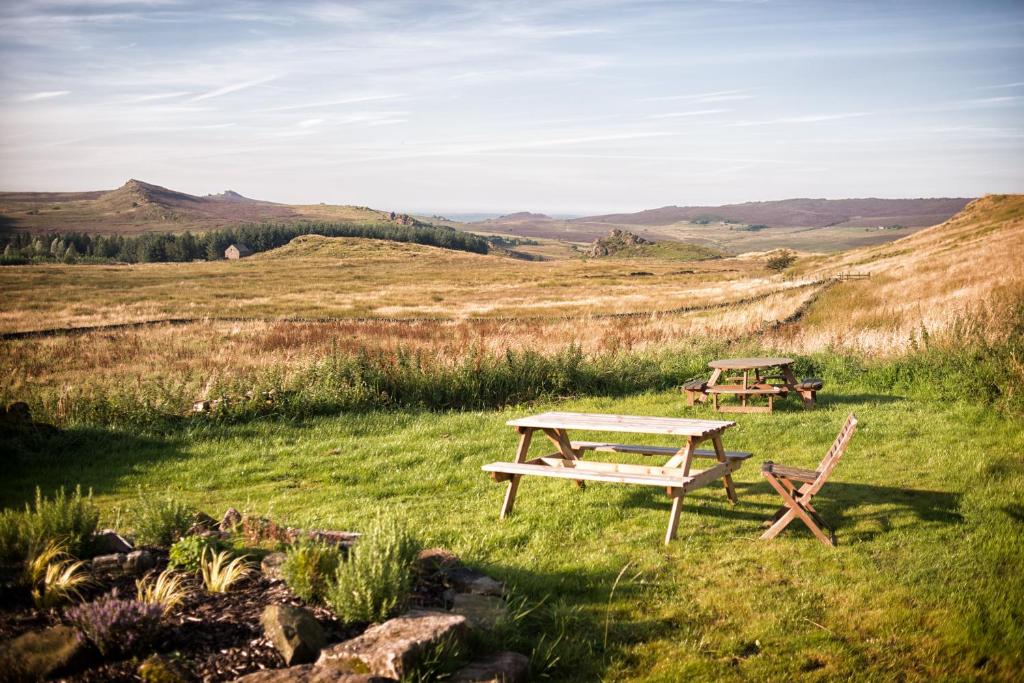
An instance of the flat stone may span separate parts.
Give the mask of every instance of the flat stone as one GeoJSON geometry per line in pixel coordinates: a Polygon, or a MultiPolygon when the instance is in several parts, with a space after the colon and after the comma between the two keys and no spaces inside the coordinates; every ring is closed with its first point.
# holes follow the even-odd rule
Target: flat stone
{"type": "Polygon", "coordinates": [[[530,661],[528,657],[519,653],[503,651],[475,660],[465,667],[454,674],[449,680],[453,683],[525,683],[529,678],[530,661]]]}
{"type": "Polygon", "coordinates": [[[266,636],[282,656],[287,665],[311,663],[316,660],[325,642],[324,631],[311,612],[303,608],[290,605],[271,605],[265,608],[261,616],[261,622],[266,636]]]}
{"type": "Polygon", "coordinates": [[[431,574],[441,572],[447,572],[462,564],[457,555],[444,548],[437,547],[422,550],[418,555],[415,562],[415,566],[418,572],[422,573],[431,574]]]}
{"type": "Polygon", "coordinates": [[[451,613],[463,615],[472,627],[487,629],[493,628],[498,622],[507,616],[507,607],[505,602],[502,598],[491,595],[483,595],[471,593],[459,593],[454,595],[451,613]]]}
{"type": "Polygon", "coordinates": [[[87,651],[74,628],[66,626],[54,626],[41,631],[26,633],[11,641],[0,646],[0,671],[5,673],[4,680],[39,680],[49,677],[71,673],[79,669],[87,657],[87,651]]]}
{"type": "Polygon", "coordinates": [[[91,569],[94,574],[111,575],[128,575],[141,574],[156,566],[156,557],[147,550],[137,550],[127,553],[115,553],[96,556],[91,561],[91,569]]]}
{"type": "Polygon", "coordinates": [[[447,583],[458,593],[472,593],[480,595],[486,595],[503,596],[505,591],[504,584],[476,570],[465,567],[457,567],[447,572],[447,583]]]}
{"type": "Polygon", "coordinates": [[[112,529],[105,529],[93,535],[92,544],[92,548],[93,552],[99,555],[118,553],[128,553],[133,551],[133,545],[112,529]]]}
{"type": "Polygon", "coordinates": [[[265,578],[272,581],[278,581],[283,580],[282,567],[287,558],[286,552],[274,552],[265,556],[261,562],[261,571],[265,578]]]}
{"type": "Polygon", "coordinates": [[[168,658],[155,653],[144,660],[138,667],[137,672],[140,679],[146,683],[188,683],[190,679],[189,675],[177,664],[168,658]]]}
{"type": "Polygon", "coordinates": [[[357,673],[366,673],[400,679],[414,668],[422,655],[434,651],[443,644],[463,644],[468,634],[468,627],[465,617],[438,611],[413,610],[402,616],[371,627],[358,637],[324,649],[318,661],[319,665],[332,665],[357,673]]]}
{"type": "Polygon", "coordinates": [[[395,683],[395,679],[365,674],[355,674],[327,666],[321,666],[306,664],[280,669],[270,669],[251,673],[236,679],[234,683],[386,683],[395,683]]]}

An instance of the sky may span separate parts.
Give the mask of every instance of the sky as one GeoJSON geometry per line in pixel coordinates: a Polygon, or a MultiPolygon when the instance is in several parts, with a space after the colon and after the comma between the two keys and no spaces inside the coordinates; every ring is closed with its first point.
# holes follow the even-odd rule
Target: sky
{"type": "Polygon", "coordinates": [[[677,205],[704,205],[801,197],[961,197],[1024,191],[1024,1],[674,1],[548,0],[540,2],[455,1],[294,2],[159,0],[4,0],[0,5],[0,189],[44,191],[111,190],[131,177],[198,195],[232,189],[250,197],[289,203],[339,203],[429,213],[533,211],[579,215],[677,205]]]}

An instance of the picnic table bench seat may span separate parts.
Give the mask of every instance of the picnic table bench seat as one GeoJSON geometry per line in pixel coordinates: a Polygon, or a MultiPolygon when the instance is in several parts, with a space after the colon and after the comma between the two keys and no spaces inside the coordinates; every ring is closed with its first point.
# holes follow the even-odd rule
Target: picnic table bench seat
{"type": "Polygon", "coordinates": [[[823,380],[816,378],[804,378],[796,385],[796,389],[802,391],[818,391],[822,389],[824,384],[823,380]]]}
{"type": "Polygon", "coordinates": [[[555,456],[532,459],[524,463],[496,462],[481,467],[484,471],[489,472],[496,482],[511,480],[514,476],[533,475],[573,480],[646,485],[667,489],[670,496],[680,495],[699,488],[736,470],[742,461],[736,459],[719,464],[704,470],[691,470],[689,474],[684,474],[682,469],[563,459],[555,456]]]}
{"type": "Polygon", "coordinates": [[[788,387],[764,384],[752,385],[746,388],[741,385],[717,385],[706,388],[706,392],[714,394],[731,394],[754,395],[780,395],[788,393],[788,387]]]}
{"type": "MultiPolygon", "coordinates": [[[[571,441],[570,445],[574,450],[606,452],[617,452],[643,455],[672,456],[678,453],[679,448],[673,447],[634,445],[587,441],[571,441]]],[[[741,451],[724,451],[727,459],[745,460],[751,457],[753,453],[741,451]]],[[[716,451],[709,449],[696,449],[692,452],[694,457],[707,458],[716,458],[716,451]]]]}

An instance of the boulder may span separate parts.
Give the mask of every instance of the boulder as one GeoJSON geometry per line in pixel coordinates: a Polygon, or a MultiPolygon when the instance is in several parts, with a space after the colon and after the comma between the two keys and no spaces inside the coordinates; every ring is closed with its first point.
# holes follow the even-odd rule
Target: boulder
{"type": "Polygon", "coordinates": [[[468,634],[467,622],[464,616],[435,611],[413,610],[402,616],[371,627],[358,637],[324,649],[319,656],[318,665],[335,667],[355,673],[367,673],[400,679],[413,669],[423,655],[436,652],[438,648],[463,644],[468,634]]]}
{"type": "Polygon", "coordinates": [[[502,598],[491,595],[483,595],[471,593],[460,593],[454,595],[450,612],[464,616],[473,628],[491,629],[501,620],[507,616],[507,606],[502,598]]]}
{"type": "Polygon", "coordinates": [[[227,509],[220,522],[219,527],[221,531],[226,532],[234,531],[236,527],[242,522],[242,516],[239,511],[232,507],[227,509]]]}
{"type": "Polygon", "coordinates": [[[529,678],[529,672],[530,662],[528,657],[519,653],[506,651],[496,653],[474,661],[454,674],[449,680],[453,683],[525,683],[529,678]]]}
{"type": "Polygon", "coordinates": [[[40,680],[44,678],[70,673],[82,667],[88,656],[88,651],[75,629],[70,627],[61,625],[48,628],[42,631],[26,633],[3,645],[0,651],[0,670],[5,680],[40,680]]]}
{"type": "Polygon", "coordinates": [[[395,679],[388,678],[366,674],[356,674],[328,666],[319,666],[307,664],[279,669],[270,669],[251,673],[236,679],[234,683],[395,683],[395,679]]]}
{"type": "Polygon", "coordinates": [[[326,640],[323,629],[310,612],[302,607],[276,604],[266,607],[261,616],[261,622],[266,636],[282,656],[287,665],[311,663],[316,660],[326,640]]]}
{"type": "Polygon", "coordinates": [[[219,530],[218,522],[211,516],[201,511],[195,513],[193,519],[193,523],[186,532],[186,535],[206,535],[219,530]]]}
{"type": "Polygon", "coordinates": [[[283,580],[282,570],[282,566],[287,558],[286,552],[274,552],[265,556],[261,562],[261,571],[264,577],[271,581],[278,581],[283,580]]]}
{"type": "Polygon", "coordinates": [[[137,550],[127,553],[115,553],[96,556],[91,560],[91,569],[94,574],[113,575],[130,575],[141,574],[155,567],[157,562],[155,557],[149,550],[137,550]]]}
{"type": "Polygon", "coordinates": [[[96,554],[101,555],[120,553],[130,553],[133,549],[132,545],[115,531],[111,529],[104,529],[94,535],[92,542],[92,549],[96,554]]]}
{"type": "Polygon", "coordinates": [[[447,572],[461,565],[461,563],[457,555],[444,548],[437,547],[422,550],[418,555],[415,562],[415,566],[417,573],[424,574],[431,574],[447,572]]]}
{"type": "Polygon", "coordinates": [[[504,584],[476,570],[464,567],[456,567],[447,573],[448,584],[458,593],[471,593],[483,595],[503,596],[505,591],[504,584]]]}

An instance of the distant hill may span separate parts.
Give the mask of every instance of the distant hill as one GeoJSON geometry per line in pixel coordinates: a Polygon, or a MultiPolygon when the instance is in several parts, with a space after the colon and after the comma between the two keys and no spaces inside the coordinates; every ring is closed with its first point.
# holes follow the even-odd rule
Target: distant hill
{"type": "Polygon", "coordinates": [[[527,212],[523,211],[504,215],[494,218],[485,220],[484,222],[515,222],[540,220],[538,221],[553,220],[547,214],[527,212]]]}
{"type": "Polygon", "coordinates": [[[195,196],[138,180],[132,179],[115,190],[72,193],[52,193],[0,192],[0,229],[38,233],[75,231],[130,234],[152,232],[204,231],[258,222],[291,222],[306,221],[399,223],[407,226],[421,223],[407,216],[362,207],[326,205],[290,205],[252,199],[231,190],[204,196],[195,196]]]}
{"type": "Polygon", "coordinates": [[[872,227],[898,225],[906,227],[924,227],[941,223],[964,208],[972,200],[967,198],[889,199],[800,199],[794,199],[715,206],[669,206],[632,213],[610,214],[573,219],[573,222],[657,226],[683,222],[725,222],[766,225],[772,227],[822,227],[831,226],[872,227]]]}

